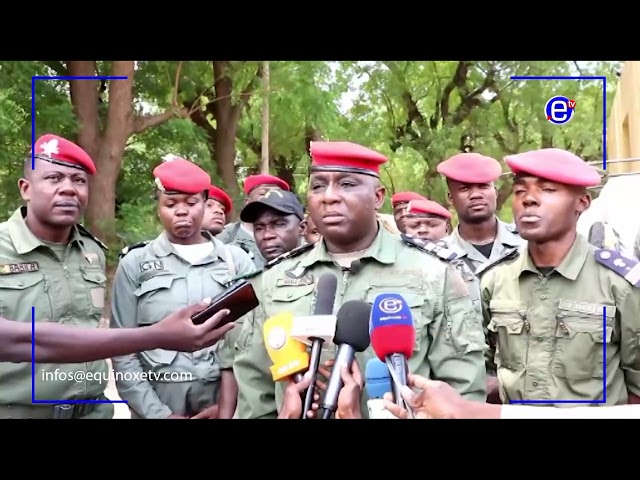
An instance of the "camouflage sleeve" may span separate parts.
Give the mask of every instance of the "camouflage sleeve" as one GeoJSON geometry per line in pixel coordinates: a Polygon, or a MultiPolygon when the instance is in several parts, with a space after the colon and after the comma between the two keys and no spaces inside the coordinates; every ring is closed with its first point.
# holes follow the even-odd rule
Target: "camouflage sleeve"
{"type": "Polygon", "coordinates": [[[497,371],[497,367],[495,363],[495,350],[496,348],[495,339],[488,328],[491,319],[489,307],[493,289],[493,271],[489,271],[481,278],[481,301],[483,320],[483,329],[486,341],[488,347],[486,351],[485,359],[487,371],[494,375],[497,371]]]}
{"type": "MultiPolygon", "coordinates": [[[[116,385],[120,397],[128,402],[129,407],[143,417],[150,419],[159,419],[166,418],[173,412],[159,398],[149,381],[145,377],[143,367],[136,353],[112,358],[113,370],[122,373],[118,375],[116,385]]],[[[112,295],[111,328],[139,328],[137,312],[137,297],[133,294],[137,287],[126,270],[126,257],[120,263],[115,274],[112,295]]]]}
{"type": "Polygon", "coordinates": [[[640,396],[640,288],[630,286],[628,290],[623,294],[619,302],[618,307],[620,313],[621,343],[621,366],[624,371],[627,390],[636,396],[640,396]]]}
{"type": "MultiPolygon", "coordinates": [[[[236,343],[235,357],[233,363],[233,368],[238,387],[238,398],[237,413],[239,419],[277,418],[276,385],[272,378],[270,370],[271,361],[265,348],[263,336],[263,327],[265,319],[265,312],[261,306],[246,316],[236,343]]],[[[260,300],[262,292],[261,288],[262,274],[254,279],[254,288],[260,300]]]]}
{"type": "Polygon", "coordinates": [[[467,400],[486,402],[486,374],[484,356],[485,345],[483,332],[470,298],[467,285],[453,266],[447,265],[441,294],[436,304],[433,321],[429,327],[432,342],[428,356],[431,366],[432,376],[451,385],[467,400]]]}

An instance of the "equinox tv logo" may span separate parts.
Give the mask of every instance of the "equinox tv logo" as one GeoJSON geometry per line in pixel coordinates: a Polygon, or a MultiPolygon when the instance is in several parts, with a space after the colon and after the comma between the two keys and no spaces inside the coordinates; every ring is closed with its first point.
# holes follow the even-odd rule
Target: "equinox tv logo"
{"type": "Polygon", "coordinates": [[[548,121],[556,125],[560,125],[568,123],[572,119],[575,109],[576,104],[575,100],[570,99],[564,96],[555,96],[548,100],[545,106],[545,115],[548,121]]]}

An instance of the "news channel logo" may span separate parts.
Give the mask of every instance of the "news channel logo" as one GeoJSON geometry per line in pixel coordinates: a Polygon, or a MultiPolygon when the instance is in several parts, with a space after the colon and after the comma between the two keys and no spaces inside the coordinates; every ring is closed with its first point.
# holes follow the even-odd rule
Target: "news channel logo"
{"type": "Polygon", "coordinates": [[[555,96],[548,100],[545,106],[545,114],[548,121],[556,125],[562,125],[568,123],[573,117],[575,111],[576,101],[564,96],[555,96]]]}

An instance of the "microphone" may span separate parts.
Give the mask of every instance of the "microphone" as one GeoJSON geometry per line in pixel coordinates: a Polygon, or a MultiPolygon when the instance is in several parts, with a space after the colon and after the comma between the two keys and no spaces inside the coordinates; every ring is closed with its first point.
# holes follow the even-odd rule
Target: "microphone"
{"type": "Polygon", "coordinates": [[[401,395],[401,387],[407,385],[408,369],[407,360],[412,356],[416,335],[411,312],[405,300],[401,295],[393,293],[384,293],[375,298],[371,312],[370,327],[371,345],[378,359],[386,363],[393,381],[392,390],[395,403],[410,412],[412,412],[401,395]]]}
{"type": "Polygon", "coordinates": [[[334,342],[338,347],[333,367],[327,385],[322,405],[324,410],[322,419],[329,419],[337,409],[338,396],[343,385],[340,373],[341,368],[346,365],[350,370],[356,352],[362,352],[370,346],[369,329],[369,317],[371,310],[371,305],[362,301],[353,300],[344,303],[337,314],[336,330],[334,337],[334,342]]]}
{"type": "Polygon", "coordinates": [[[305,412],[309,411],[312,406],[321,354],[324,345],[330,343],[333,339],[336,326],[336,317],[333,312],[337,287],[337,277],[331,273],[325,273],[318,280],[314,312],[312,316],[294,318],[291,330],[292,337],[311,346],[310,362],[310,370],[312,374],[311,384],[306,392],[301,418],[307,419],[305,412]]]}
{"type": "Polygon", "coordinates": [[[398,419],[394,415],[384,408],[384,404],[383,400],[384,394],[392,391],[391,379],[389,374],[389,370],[385,362],[380,361],[378,358],[372,358],[367,362],[365,370],[365,379],[366,377],[365,387],[369,398],[367,405],[370,419],[398,419]]]}
{"type": "Polygon", "coordinates": [[[309,355],[305,344],[296,340],[291,337],[290,332],[293,321],[293,317],[291,313],[285,312],[269,318],[265,322],[263,328],[263,333],[264,343],[268,354],[273,364],[270,369],[274,382],[280,381],[293,375],[296,382],[301,381],[303,373],[309,368],[309,355]]]}

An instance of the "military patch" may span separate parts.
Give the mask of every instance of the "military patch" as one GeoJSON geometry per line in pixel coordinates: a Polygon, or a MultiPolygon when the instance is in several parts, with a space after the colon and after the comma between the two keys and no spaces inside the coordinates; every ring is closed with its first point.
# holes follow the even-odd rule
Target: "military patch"
{"type": "Polygon", "coordinates": [[[597,316],[602,316],[604,311],[607,318],[614,318],[617,310],[616,306],[612,306],[600,304],[595,304],[565,299],[560,299],[558,306],[559,309],[568,311],[597,316]]]}
{"type": "Polygon", "coordinates": [[[149,270],[163,270],[164,268],[162,260],[151,260],[149,261],[145,261],[140,263],[140,270],[143,272],[149,270]]]}
{"type": "Polygon", "coordinates": [[[433,242],[418,239],[408,236],[405,234],[401,234],[401,238],[404,244],[424,252],[429,253],[445,261],[449,262],[457,257],[457,254],[449,248],[440,246],[433,242]]]}
{"type": "Polygon", "coordinates": [[[80,234],[88,237],[95,241],[99,246],[105,250],[109,250],[108,249],[107,245],[102,242],[101,240],[96,237],[90,232],[81,224],[77,224],[76,226],[80,234]]]}
{"type": "Polygon", "coordinates": [[[625,257],[618,250],[598,249],[595,253],[596,261],[601,264],[620,275],[632,285],[636,287],[640,288],[640,263],[636,259],[625,257]]]}
{"type": "Polygon", "coordinates": [[[281,278],[276,281],[276,286],[280,287],[287,286],[303,286],[312,285],[314,282],[314,278],[312,274],[307,274],[303,276],[295,278],[291,277],[287,277],[281,278]]]}
{"type": "Polygon", "coordinates": [[[476,276],[463,259],[454,259],[451,263],[456,269],[463,279],[467,282],[471,282],[475,280],[476,276]]]}
{"type": "Polygon", "coordinates": [[[303,276],[306,270],[304,266],[297,265],[296,266],[286,271],[285,274],[289,277],[295,279],[299,278],[303,276]]]}
{"type": "Polygon", "coordinates": [[[467,284],[460,274],[458,272],[456,268],[451,269],[452,274],[448,276],[450,280],[449,284],[452,288],[453,296],[457,298],[469,296],[469,290],[467,284]]]}
{"type": "Polygon", "coordinates": [[[268,262],[264,266],[264,270],[269,269],[287,259],[296,257],[304,253],[313,249],[316,244],[311,243],[307,244],[304,244],[277,257],[268,262]]]}
{"type": "Polygon", "coordinates": [[[509,250],[508,250],[500,257],[494,261],[482,265],[476,270],[475,275],[478,277],[490,269],[498,265],[507,261],[513,260],[519,257],[520,253],[519,251],[519,247],[515,247],[509,250]]]}
{"type": "Polygon", "coordinates": [[[0,275],[5,275],[22,273],[29,272],[34,272],[39,270],[39,266],[38,262],[22,262],[24,263],[10,264],[4,264],[0,265],[0,275]]]}

